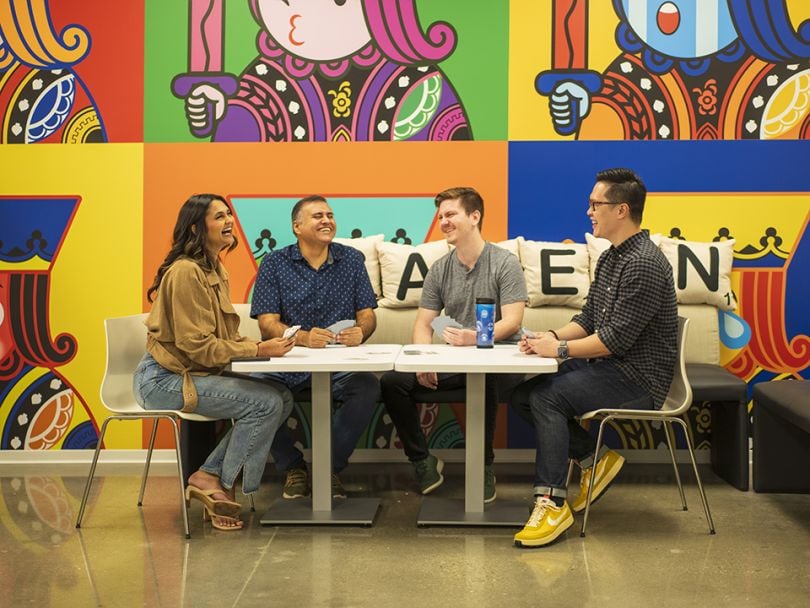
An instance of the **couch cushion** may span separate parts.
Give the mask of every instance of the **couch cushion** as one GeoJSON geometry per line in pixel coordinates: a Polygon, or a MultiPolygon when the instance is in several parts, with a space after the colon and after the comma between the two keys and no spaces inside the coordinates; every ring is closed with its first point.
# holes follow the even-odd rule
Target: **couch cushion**
{"type": "Polygon", "coordinates": [[[535,307],[548,305],[582,307],[590,285],[588,251],[585,244],[534,241],[521,239],[519,242],[520,258],[528,293],[528,307],[535,307]]]}
{"type": "Polygon", "coordinates": [[[678,240],[664,237],[661,243],[661,250],[672,265],[677,297],[680,304],[709,304],[723,310],[735,310],[736,302],[731,286],[731,272],[733,260],[733,248],[735,241],[732,239],[724,241],[708,243],[678,240]]]}
{"type": "Polygon", "coordinates": [[[810,382],[799,380],[782,380],[778,381],[762,382],[754,386],[753,393],[754,408],[761,407],[767,408],[801,429],[810,433],[810,382]]]}
{"type": "Polygon", "coordinates": [[[357,249],[363,253],[365,260],[365,266],[370,279],[375,296],[379,299],[382,295],[380,265],[377,250],[377,245],[384,241],[384,234],[379,234],[366,237],[354,238],[334,238],[334,242],[340,243],[357,249]]]}
{"type": "Polygon", "coordinates": [[[382,282],[382,299],[378,302],[381,307],[399,308],[406,307],[417,307],[420,301],[424,279],[429,269],[436,261],[449,252],[447,241],[442,240],[420,244],[416,246],[382,242],[377,243],[382,282]]]}

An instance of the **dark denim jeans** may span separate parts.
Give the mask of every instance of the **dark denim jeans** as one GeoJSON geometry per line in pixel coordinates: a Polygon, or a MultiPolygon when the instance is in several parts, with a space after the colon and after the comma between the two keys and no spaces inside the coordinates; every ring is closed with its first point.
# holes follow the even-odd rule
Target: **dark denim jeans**
{"type": "MultiPolygon", "coordinates": [[[[434,391],[419,384],[414,373],[394,372],[386,372],[381,379],[383,399],[387,410],[396,428],[406,454],[411,462],[423,460],[429,455],[427,440],[422,430],[414,395],[436,393],[436,402],[442,402],[442,393],[464,389],[466,385],[466,374],[438,373],[438,388],[434,391]]],[[[485,384],[485,465],[491,465],[494,459],[493,445],[497,412],[497,398],[496,375],[487,374],[485,384]]]]}
{"type": "Polygon", "coordinates": [[[610,361],[573,359],[563,362],[557,374],[541,374],[523,383],[514,390],[510,404],[519,414],[534,426],[536,441],[535,493],[549,493],[563,497],[567,494],[565,485],[569,458],[583,462],[594,454],[595,440],[574,418],[587,412],[603,408],[630,409],[653,409],[653,401],[648,392],[628,379],[610,361]]]}
{"type": "MultiPolygon", "coordinates": [[[[373,415],[380,396],[380,385],[376,375],[366,372],[351,373],[341,372],[332,374],[331,388],[333,417],[332,424],[332,469],[337,473],[344,469],[358,441],[373,415]]],[[[305,468],[304,454],[295,446],[286,424],[282,424],[275,436],[270,451],[273,456],[277,471],[284,471],[297,468],[305,468]]],[[[311,375],[302,382],[290,388],[296,400],[305,391],[311,388],[311,375]]],[[[282,375],[268,374],[266,376],[283,382],[282,375]]]]}

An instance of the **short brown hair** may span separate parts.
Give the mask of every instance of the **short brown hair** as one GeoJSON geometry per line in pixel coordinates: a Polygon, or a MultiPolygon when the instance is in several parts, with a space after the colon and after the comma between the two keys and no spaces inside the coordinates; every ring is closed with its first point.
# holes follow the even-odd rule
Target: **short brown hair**
{"type": "Polygon", "coordinates": [[[435,205],[437,209],[444,200],[453,200],[458,199],[465,212],[469,216],[473,211],[478,211],[480,215],[478,227],[480,232],[483,226],[484,210],[484,203],[482,197],[474,188],[468,187],[455,187],[443,191],[436,195],[435,200],[435,205]]]}

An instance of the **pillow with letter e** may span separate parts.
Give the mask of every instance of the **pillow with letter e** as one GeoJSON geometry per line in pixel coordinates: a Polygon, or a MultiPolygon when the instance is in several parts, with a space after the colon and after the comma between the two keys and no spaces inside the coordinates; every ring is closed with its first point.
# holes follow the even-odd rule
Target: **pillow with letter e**
{"type": "Polygon", "coordinates": [[[420,302],[424,280],[431,266],[439,259],[451,251],[445,239],[421,244],[416,246],[399,244],[387,242],[379,242],[377,246],[382,280],[382,299],[378,302],[381,307],[395,308],[417,307],[420,302]]]}
{"type": "Polygon", "coordinates": [[[664,237],[661,243],[661,249],[673,267],[673,275],[678,302],[682,304],[709,304],[728,311],[735,309],[737,303],[731,287],[731,272],[732,268],[734,239],[716,242],[702,242],[684,241],[664,237]]]}
{"type": "Polygon", "coordinates": [[[377,250],[377,245],[384,240],[384,234],[379,234],[366,237],[354,238],[334,238],[333,241],[359,250],[364,255],[365,261],[365,265],[375,295],[378,299],[382,296],[380,267],[377,250]]]}
{"type": "Polygon", "coordinates": [[[529,241],[521,239],[519,243],[520,257],[528,292],[528,306],[533,307],[548,305],[566,306],[582,308],[590,286],[588,249],[585,244],[529,241]]]}

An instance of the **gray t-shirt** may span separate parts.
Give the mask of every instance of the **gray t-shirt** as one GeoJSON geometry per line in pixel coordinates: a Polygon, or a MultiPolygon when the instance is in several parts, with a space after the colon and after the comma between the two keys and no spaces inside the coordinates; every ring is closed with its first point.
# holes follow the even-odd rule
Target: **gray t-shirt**
{"type": "Polygon", "coordinates": [[[521,266],[516,256],[506,250],[487,242],[474,267],[470,270],[458,260],[456,249],[439,259],[430,269],[425,279],[421,299],[420,306],[427,309],[437,311],[445,310],[445,314],[455,319],[466,328],[474,329],[476,325],[475,300],[479,297],[486,297],[495,299],[496,322],[501,319],[501,306],[514,303],[527,301],[527,290],[521,266]]]}

